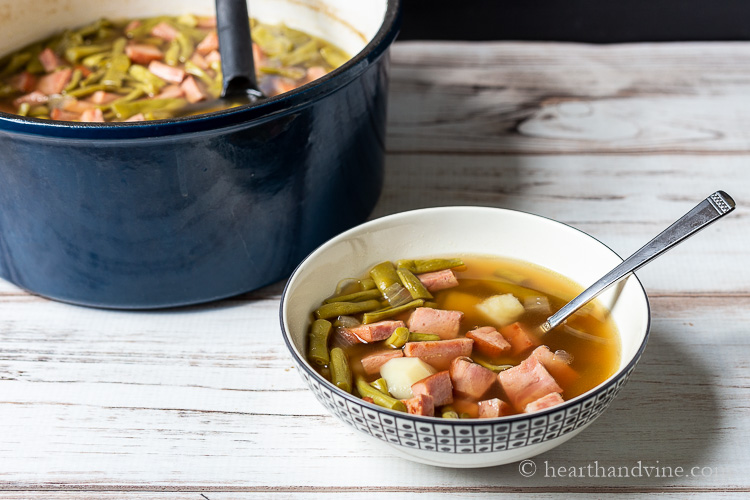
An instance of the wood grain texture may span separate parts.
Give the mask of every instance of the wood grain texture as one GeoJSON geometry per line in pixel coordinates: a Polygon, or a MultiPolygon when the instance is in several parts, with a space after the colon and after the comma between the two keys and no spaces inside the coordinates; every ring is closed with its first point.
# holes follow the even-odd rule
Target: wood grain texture
{"type": "Polygon", "coordinates": [[[330,416],[303,385],[279,334],[278,307],[283,283],[214,304],[154,312],[116,312],[69,306],[29,294],[0,280],[0,499],[112,498],[299,498],[460,498],[555,498],[566,492],[577,498],[611,498],[620,493],[671,498],[745,498],[750,492],[750,457],[745,440],[750,433],[750,269],[750,218],[744,200],[750,199],[747,98],[750,87],[750,44],[679,44],[600,47],[566,44],[523,44],[404,43],[394,46],[385,192],[373,216],[437,205],[484,205],[522,210],[561,220],[592,234],[622,255],[632,252],[715,189],[726,189],[740,204],[736,212],[638,273],[651,297],[653,321],[650,343],[635,373],[611,408],[583,433],[562,446],[534,459],[539,473],[524,479],[515,465],[473,470],[441,469],[403,461],[330,416]],[[640,465],[698,470],[687,477],[560,477],[559,468],[634,467],[640,465]]]}

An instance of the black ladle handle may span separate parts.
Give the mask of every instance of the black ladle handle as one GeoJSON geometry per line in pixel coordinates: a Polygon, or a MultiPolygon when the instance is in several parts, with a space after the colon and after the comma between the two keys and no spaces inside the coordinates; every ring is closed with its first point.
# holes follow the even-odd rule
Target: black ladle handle
{"type": "Polygon", "coordinates": [[[254,100],[263,97],[258,88],[253,57],[249,18],[246,0],[215,0],[217,23],[217,28],[221,57],[221,64],[223,80],[221,97],[248,97],[254,100]]]}

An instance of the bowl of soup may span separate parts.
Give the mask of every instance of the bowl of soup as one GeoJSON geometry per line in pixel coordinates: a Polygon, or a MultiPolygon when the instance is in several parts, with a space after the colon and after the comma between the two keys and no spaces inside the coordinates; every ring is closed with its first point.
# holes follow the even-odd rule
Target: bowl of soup
{"type": "Polygon", "coordinates": [[[400,12],[398,0],[370,0],[354,3],[338,0],[258,0],[249,4],[258,76],[265,100],[214,105],[222,82],[213,1],[49,2],[0,0],[0,84],[0,186],[0,277],[32,292],[71,303],[112,308],[158,308],[205,302],[257,289],[287,276],[305,255],[328,238],[367,219],[382,190],[389,48],[398,31],[400,12]],[[344,196],[350,200],[345,211],[330,201],[344,196]]]}
{"type": "Polygon", "coordinates": [[[589,235],[555,220],[517,211],[484,207],[439,207],[405,212],[373,220],[336,236],[312,252],[291,275],[281,299],[280,318],[284,339],[305,383],[332,415],[397,455],[417,462],[448,467],[486,467],[526,459],[558,446],[585,429],[608,407],[628,380],[647,343],[651,314],[646,293],[634,274],[605,292],[552,331],[543,334],[540,325],[554,312],[623,260],[613,251],[589,235]]]}

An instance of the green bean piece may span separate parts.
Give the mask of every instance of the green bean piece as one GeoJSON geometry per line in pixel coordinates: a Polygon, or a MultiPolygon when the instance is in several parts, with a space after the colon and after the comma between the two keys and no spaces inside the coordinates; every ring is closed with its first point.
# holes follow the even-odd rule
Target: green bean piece
{"type": "Polygon", "coordinates": [[[471,419],[472,417],[469,413],[463,412],[459,414],[459,418],[462,419],[471,419]]]}
{"type": "Polygon", "coordinates": [[[361,397],[370,397],[373,401],[374,404],[387,408],[398,411],[406,412],[407,410],[405,404],[401,401],[383,393],[369,384],[361,377],[356,377],[356,385],[361,397]]]}
{"type": "Polygon", "coordinates": [[[164,62],[171,66],[175,66],[179,63],[180,49],[180,45],[176,40],[172,40],[164,54],[164,62]]]}
{"type": "Polygon", "coordinates": [[[102,68],[106,69],[106,63],[108,63],[104,60],[110,56],[110,52],[101,52],[84,57],[81,61],[81,63],[88,68],[102,68]]]}
{"type": "Polygon", "coordinates": [[[433,299],[433,296],[419,279],[412,272],[405,268],[398,268],[397,273],[403,285],[410,293],[413,299],[433,299]]]}
{"type": "Polygon", "coordinates": [[[135,79],[137,81],[143,83],[146,87],[146,93],[150,95],[156,95],[160,89],[165,86],[167,82],[149,71],[146,67],[134,64],[128,70],[128,75],[135,79]]]}
{"type": "Polygon", "coordinates": [[[259,25],[254,29],[252,31],[252,39],[263,51],[265,53],[271,57],[277,57],[287,53],[293,48],[293,43],[288,38],[281,36],[275,36],[267,26],[259,25]]]}
{"type": "Polygon", "coordinates": [[[277,67],[263,66],[259,68],[261,73],[266,74],[277,75],[296,80],[303,78],[306,74],[306,70],[302,68],[296,67],[277,67]]]}
{"type": "Polygon", "coordinates": [[[307,354],[308,358],[320,367],[328,365],[330,360],[328,348],[328,339],[332,329],[332,325],[329,321],[322,319],[318,319],[313,322],[308,336],[308,347],[307,354]]]}
{"type": "Polygon", "coordinates": [[[136,39],[141,38],[149,35],[151,31],[155,26],[161,22],[170,20],[170,16],[158,16],[151,18],[142,20],[140,25],[126,32],[127,38],[136,39]]]}
{"type": "Polygon", "coordinates": [[[480,365],[496,373],[498,373],[508,369],[513,368],[514,365],[507,364],[505,365],[496,365],[488,362],[481,359],[474,359],[475,362],[480,365]]]}
{"type": "Polygon", "coordinates": [[[413,272],[416,274],[438,271],[463,266],[464,262],[458,258],[453,258],[451,259],[440,259],[418,260],[414,260],[414,268],[413,272]]]}
{"type": "Polygon", "coordinates": [[[375,266],[370,270],[369,274],[374,281],[381,293],[385,294],[385,291],[392,285],[400,282],[396,269],[391,262],[386,261],[375,266]]]}
{"type": "Polygon", "coordinates": [[[287,54],[279,56],[279,59],[284,66],[292,66],[297,65],[315,58],[319,53],[318,51],[319,43],[316,39],[311,39],[306,43],[296,48],[287,54]]]}
{"type": "Polygon", "coordinates": [[[351,315],[374,310],[380,307],[379,301],[375,300],[367,300],[359,302],[338,302],[322,305],[314,312],[317,319],[327,319],[345,315],[351,315]]]}
{"type": "Polygon", "coordinates": [[[409,339],[410,331],[405,327],[397,327],[394,331],[389,338],[384,341],[385,345],[395,349],[400,349],[409,339]]]}
{"type": "Polygon", "coordinates": [[[66,95],[72,97],[79,98],[87,96],[92,94],[98,91],[106,91],[112,88],[111,87],[103,84],[94,84],[96,85],[82,86],[78,88],[70,91],[66,91],[66,95]]]}
{"type": "Polygon", "coordinates": [[[102,28],[111,27],[112,23],[108,20],[104,18],[101,18],[96,21],[74,31],[79,35],[83,38],[89,37],[93,35],[98,35],[102,28]]]}
{"type": "Polygon", "coordinates": [[[8,84],[4,84],[0,83],[0,98],[5,97],[9,97],[18,94],[18,90],[12,86],[8,84]]]}
{"type": "Polygon", "coordinates": [[[187,61],[184,66],[185,72],[189,74],[193,75],[197,77],[204,82],[207,86],[211,86],[214,82],[212,78],[203,70],[191,61],[187,61]]]}
{"type": "Polygon", "coordinates": [[[349,58],[344,52],[330,45],[326,45],[320,49],[320,54],[327,63],[334,68],[337,68],[347,62],[349,58]]]}
{"type": "Polygon", "coordinates": [[[358,281],[358,282],[362,291],[368,290],[375,289],[377,288],[375,282],[370,278],[365,278],[358,281]]]}
{"type": "Polygon", "coordinates": [[[32,107],[29,111],[28,116],[33,117],[37,117],[37,118],[45,116],[48,116],[50,111],[49,112],[49,107],[41,105],[43,106],[38,106],[32,107]]]}
{"type": "Polygon", "coordinates": [[[64,92],[68,92],[73,90],[77,87],[81,80],[83,75],[81,69],[75,69],[72,74],[71,79],[67,86],[64,88],[64,92]]]}
{"type": "Polygon", "coordinates": [[[115,101],[111,104],[111,108],[117,118],[123,120],[138,113],[153,112],[164,112],[164,116],[176,111],[186,106],[187,100],[180,98],[160,98],[156,99],[141,100],[130,102],[121,102],[122,99],[115,101]]]}
{"type": "Polygon", "coordinates": [[[409,332],[408,342],[436,341],[442,340],[441,339],[440,335],[425,333],[409,332]]]}
{"type": "Polygon", "coordinates": [[[330,363],[329,367],[331,372],[331,377],[332,383],[341,389],[349,393],[352,391],[352,374],[346,354],[341,348],[337,347],[330,350],[330,363]]]}
{"type": "Polygon", "coordinates": [[[381,297],[380,291],[376,289],[371,290],[367,290],[344,295],[341,295],[328,298],[322,303],[327,304],[337,302],[358,302],[363,300],[378,299],[381,297]]]}
{"type": "Polygon", "coordinates": [[[447,405],[442,408],[441,414],[442,418],[451,419],[458,419],[460,415],[456,412],[452,406],[447,405]]]}
{"type": "Polygon", "coordinates": [[[0,72],[0,76],[6,76],[12,74],[16,72],[24,66],[30,61],[32,56],[31,52],[20,52],[13,55],[9,61],[4,69],[0,72]]]}
{"type": "Polygon", "coordinates": [[[25,70],[33,74],[40,74],[45,73],[45,69],[40,60],[38,56],[41,52],[42,48],[41,44],[35,44],[34,48],[31,52],[32,57],[31,58],[26,65],[25,70]]]}
{"type": "Polygon", "coordinates": [[[362,323],[367,324],[383,320],[392,317],[409,310],[422,306],[425,301],[421,299],[418,299],[399,306],[387,308],[372,312],[365,312],[362,323]]]}
{"type": "Polygon", "coordinates": [[[395,264],[396,268],[405,268],[411,271],[412,273],[415,272],[416,266],[415,268],[414,260],[410,259],[399,259],[401,260],[397,260],[395,264]]]}
{"type": "Polygon", "coordinates": [[[175,41],[178,43],[179,49],[179,61],[184,63],[189,60],[194,50],[194,45],[191,39],[185,34],[185,33],[181,32],[176,35],[175,41]]]}
{"type": "Polygon", "coordinates": [[[370,383],[371,386],[376,389],[383,393],[383,394],[390,395],[387,384],[387,381],[383,378],[382,377],[370,383]]]}
{"type": "Polygon", "coordinates": [[[98,83],[103,76],[106,70],[102,69],[93,72],[86,77],[80,82],[80,86],[83,87],[98,83]]]}
{"type": "Polygon", "coordinates": [[[20,104],[17,110],[17,114],[21,116],[27,116],[31,108],[30,103],[26,102],[25,102],[21,104],[20,104]]]}
{"type": "Polygon", "coordinates": [[[101,44],[97,45],[81,45],[68,47],[65,51],[65,59],[72,64],[75,64],[85,57],[103,52],[108,52],[112,50],[112,44],[101,44]]]}
{"type": "Polygon", "coordinates": [[[438,308],[438,303],[433,301],[425,301],[425,304],[424,302],[423,307],[433,308],[438,308]]]}
{"type": "Polygon", "coordinates": [[[124,38],[119,38],[114,42],[112,50],[112,57],[107,67],[105,74],[102,78],[102,84],[109,85],[115,87],[122,87],[122,82],[128,72],[131,63],[129,58],[125,53],[125,47],[128,40],[124,38]]]}

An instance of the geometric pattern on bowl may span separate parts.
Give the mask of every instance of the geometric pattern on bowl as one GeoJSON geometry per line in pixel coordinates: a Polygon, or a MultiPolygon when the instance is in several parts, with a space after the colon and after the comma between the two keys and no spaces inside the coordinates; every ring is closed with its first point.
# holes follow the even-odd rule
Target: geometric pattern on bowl
{"type": "Polygon", "coordinates": [[[441,424],[433,418],[416,417],[406,413],[395,412],[381,408],[375,410],[366,402],[348,394],[346,398],[335,392],[332,386],[320,382],[318,374],[312,375],[304,365],[300,374],[315,396],[323,405],[341,420],[360,431],[388,443],[414,449],[452,453],[470,454],[495,452],[515,449],[544,442],[562,436],[596,419],[614,399],[629,378],[637,362],[635,358],[628,370],[619,377],[596,389],[587,397],[581,399],[574,404],[566,403],[563,408],[551,408],[531,415],[525,414],[495,419],[450,420],[451,424],[441,424]]]}

